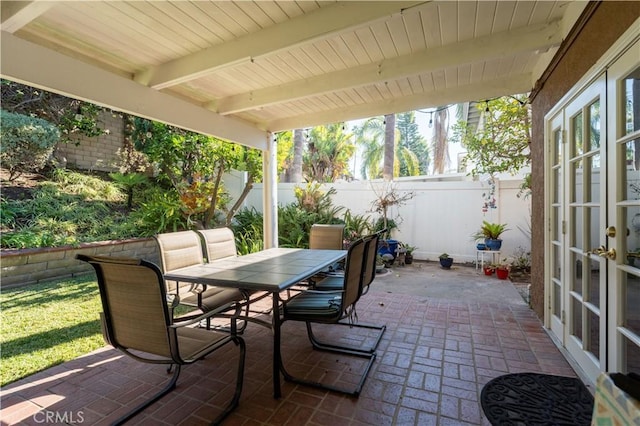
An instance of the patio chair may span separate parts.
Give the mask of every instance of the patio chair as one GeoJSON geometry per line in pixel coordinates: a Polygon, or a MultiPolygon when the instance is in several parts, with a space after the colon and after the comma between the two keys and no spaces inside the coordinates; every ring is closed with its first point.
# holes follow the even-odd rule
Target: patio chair
{"type": "Polygon", "coordinates": [[[358,396],[376,357],[375,352],[339,345],[318,344],[312,330],[312,323],[335,324],[344,324],[339,321],[345,318],[353,319],[354,307],[361,293],[362,278],[365,268],[364,257],[367,243],[363,238],[353,243],[348,250],[345,267],[344,289],[337,291],[329,291],[307,290],[297,294],[284,302],[282,312],[282,321],[302,321],[306,323],[307,333],[314,349],[350,355],[368,359],[368,362],[359,382],[354,390],[348,390],[331,385],[295,377],[288,373],[281,359],[280,368],[286,380],[297,383],[339,392],[354,396],[358,396]]]}
{"type": "MultiPolygon", "coordinates": [[[[237,250],[233,231],[229,228],[225,227],[217,228],[195,231],[202,237],[204,254],[208,263],[237,256],[237,250]]],[[[269,292],[254,292],[245,290],[241,290],[245,298],[243,303],[245,307],[245,318],[251,320],[248,313],[253,312],[264,314],[269,312],[264,311],[250,311],[251,304],[269,296],[269,292]]],[[[243,332],[246,326],[245,321],[239,330],[243,332]]]]}
{"type": "Polygon", "coordinates": [[[231,342],[238,346],[240,350],[235,390],[230,402],[214,421],[214,425],[220,423],[238,404],[242,390],[245,359],[245,342],[236,332],[236,319],[240,309],[232,302],[219,307],[191,320],[182,322],[172,318],[170,306],[178,302],[175,298],[168,298],[162,274],[158,267],[152,263],[138,259],[80,255],[75,257],[92,265],[96,272],[103,310],[101,317],[103,333],[106,342],[136,360],[147,363],[169,365],[168,372],[174,369],[173,374],[166,386],[150,398],[117,420],[114,424],[122,424],[167,394],[175,388],[182,366],[193,363],[231,342]],[[235,308],[235,316],[231,320],[230,332],[226,333],[189,327],[221,311],[235,308]]]}
{"type": "Polygon", "coordinates": [[[310,229],[309,242],[309,249],[326,249],[343,250],[343,238],[345,225],[341,224],[313,224],[310,229]]]}
{"type": "MultiPolygon", "coordinates": [[[[344,249],[344,224],[312,224],[309,236],[309,249],[336,250],[340,250],[344,249]]],[[[313,287],[316,281],[322,278],[328,274],[336,272],[341,273],[344,265],[343,261],[330,266],[328,268],[309,278],[308,282],[300,283],[303,286],[309,286],[313,287]]]]}
{"type": "MultiPolygon", "coordinates": [[[[365,237],[366,247],[364,258],[365,264],[362,278],[361,293],[359,297],[367,293],[370,288],[370,284],[374,281],[376,273],[376,263],[378,246],[381,236],[384,232],[384,230],[365,237]]],[[[323,291],[331,291],[342,290],[345,285],[345,277],[337,275],[330,275],[315,284],[315,289],[323,291]]],[[[369,351],[374,352],[379,345],[386,330],[386,325],[372,325],[355,322],[344,323],[344,322],[339,323],[353,327],[380,330],[377,336],[374,344],[369,351]]],[[[314,345],[320,348],[328,346],[314,338],[314,345]]],[[[356,308],[354,304],[353,310],[356,321],[357,319],[356,308]]]]}
{"type": "MultiPolygon", "coordinates": [[[[159,248],[162,271],[166,273],[190,266],[204,264],[202,243],[198,234],[194,230],[159,234],[155,238],[159,248]]],[[[232,302],[242,303],[248,300],[247,295],[238,289],[196,285],[190,283],[166,282],[168,293],[178,296],[179,303],[184,305],[197,308],[204,312],[215,310],[222,306],[232,302]]],[[[208,316],[206,326],[210,328],[210,318],[208,316]]]]}
{"type": "Polygon", "coordinates": [[[202,230],[197,231],[204,241],[204,253],[208,262],[237,256],[237,251],[234,234],[232,230],[226,227],[218,228],[202,230]]]}

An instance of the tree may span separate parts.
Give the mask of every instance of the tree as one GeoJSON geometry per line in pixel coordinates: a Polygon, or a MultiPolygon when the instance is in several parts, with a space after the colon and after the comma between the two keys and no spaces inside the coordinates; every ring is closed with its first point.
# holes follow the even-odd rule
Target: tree
{"type": "Polygon", "coordinates": [[[302,176],[303,178],[302,170],[303,162],[304,140],[303,129],[294,129],[293,146],[293,160],[291,170],[291,177],[290,182],[298,183],[302,182],[302,176]]]}
{"type": "Polygon", "coordinates": [[[382,164],[384,149],[384,125],[383,121],[379,116],[366,120],[361,126],[357,126],[354,130],[357,144],[363,147],[363,159],[361,167],[361,173],[365,179],[375,179],[382,176],[381,164],[382,164]]]}
{"type": "Polygon", "coordinates": [[[344,123],[336,123],[325,126],[315,127],[309,131],[308,149],[303,158],[303,173],[307,182],[332,182],[341,177],[349,173],[348,163],[355,150],[355,146],[352,141],[352,135],[344,132],[344,123]]]}
{"type": "Polygon", "coordinates": [[[455,126],[454,135],[454,140],[461,143],[467,149],[467,155],[463,161],[463,165],[472,164],[473,166],[469,173],[473,177],[483,174],[488,174],[492,179],[499,173],[507,172],[514,174],[524,167],[530,165],[530,152],[529,147],[531,142],[530,125],[530,113],[526,99],[526,95],[518,95],[499,98],[478,103],[478,108],[485,111],[485,118],[484,123],[475,133],[469,129],[466,122],[461,122],[455,126]]]}
{"type": "MultiPolygon", "coordinates": [[[[383,177],[383,171],[380,166],[384,164],[387,153],[388,153],[386,143],[387,127],[389,122],[386,118],[380,117],[374,117],[365,121],[361,126],[357,126],[354,130],[357,144],[364,147],[363,156],[363,162],[361,168],[361,172],[364,177],[368,179],[373,179],[383,177]]],[[[400,141],[400,131],[394,132],[394,141],[392,154],[394,158],[391,163],[393,176],[414,176],[420,174],[420,160],[415,152],[411,149],[412,141],[419,145],[419,140],[415,139],[413,134],[407,133],[407,142],[401,146],[400,141]]]]}
{"type": "Polygon", "coordinates": [[[428,174],[430,161],[429,154],[429,150],[425,139],[419,132],[417,123],[415,121],[415,111],[405,112],[406,113],[397,114],[396,119],[396,125],[399,135],[398,149],[405,160],[400,160],[400,171],[399,176],[407,176],[424,175],[428,174]],[[409,151],[414,156],[406,156],[409,151]]]}
{"type": "Polygon", "coordinates": [[[145,153],[158,169],[158,180],[174,189],[179,195],[182,204],[181,208],[189,223],[195,223],[200,227],[207,228],[215,225],[223,220],[228,224],[255,182],[261,179],[262,167],[261,153],[226,141],[136,117],[134,131],[132,136],[137,149],[145,153]],[[229,201],[224,190],[223,175],[233,168],[248,171],[248,179],[241,196],[222,219],[217,217],[218,211],[224,210],[229,201]]]}
{"type": "Polygon", "coordinates": [[[395,114],[387,114],[384,119],[385,127],[384,150],[383,177],[384,179],[389,181],[393,180],[394,172],[395,146],[396,141],[395,132],[395,114]]]}
{"type": "Polygon", "coordinates": [[[449,162],[448,148],[449,116],[448,107],[443,107],[436,110],[434,124],[434,137],[432,146],[434,159],[433,170],[433,174],[443,174],[446,166],[449,162]]]}

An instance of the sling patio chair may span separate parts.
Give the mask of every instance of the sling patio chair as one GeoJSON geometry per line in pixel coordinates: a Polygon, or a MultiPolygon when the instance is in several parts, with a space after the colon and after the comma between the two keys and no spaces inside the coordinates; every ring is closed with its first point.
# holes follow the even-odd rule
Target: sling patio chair
{"type": "MultiPolygon", "coordinates": [[[[155,238],[159,248],[162,272],[166,274],[185,267],[204,264],[202,243],[199,235],[194,231],[183,231],[179,232],[157,234],[155,238]]],[[[197,285],[190,283],[170,282],[166,283],[168,293],[175,294],[179,299],[179,303],[183,305],[197,308],[203,312],[209,312],[231,302],[244,303],[248,300],[248,296],[239,289],[197,285]]],[[[207,316],[206,327],[210,329],[211,318],[207,316]]]]}
{"type": "Polygon", "coordinates": [[[213,262],[213,261],[237,256],[237,251],[234,234],[232,230],[226,227],[216,228],[196,231],[202,238],[204,242],[204,255],[209,263],[213,262]]]}
{"type": "MultiPolygon", "coordinates": [[[[227,227],[222,227],[196,231],[202,239],[203,243],[203,251],[208,263],[212,263],[216,261],[238,256],[237,255],[237,249],[235,241],[235,236],[232,230],[227,227]]],[[[245,298],[244,302],[245,308],[245,319],[252,320],[249,316],[251,304],[269,296],[269,292],[254,292],[245,290],[241,290],[245,298]]],[[[253,311],[260,314],[264,314],[269,313],[264,311],[253,311]]],[[[241,328],[241,333],[246,326],[246,321],[241,328]]],[[[259,320],[255,322],[262,324],[259,320]]]]}
{"type": "Polygon", "coordinates": [[[316,345],[312,329],[312,323],[329,324],[341,324],[340,320],[347,318],[353,319],[354,307],[361,293],[362,278],[365,268],[364,256],[368,242],[362,239],[353,242],[348,251],[345,266],[344,289],[337,291],[329,291],[307,290],[297,294],[284,302],[282,312],[282,321],[301,321],[306,323],[307,333],[314,349],[350,355],[367,359],[368,362],[358,384],[354,390],[349,390],[335,386],[292,376],[286,369],[282,360],[280,360],[280,368],[286,380],[296,383],[339,392],[354,396],[358,396],[376,357],[376,353],[351,347],[336,345],[316,345]]]}
{"type": "Polygon", "coordinates": [[[239,347],[239,357],[235,390],[233,397],[212,424],[218,424],[237,407],[242,390],[245,359],[245,344],[243,339],[237,335],[236,319],[241,309],[233,302],[219,307],[191,320],[181,321],[172,317],[171,306],[178,303],[176,298],[168,297],[162,273],[155,264],[140,259],[99,256],[90,256],[78,254],[77,259],[91,264],[96,273],[103,311],[101,315],[103,335],[107,343],[136,360],[147,363],[169,365],[168,372],[174,369],[173,374],[166,386],[150,398],[117,420],[114,424],[122,424],[167,394],[175,388],[182,366],[193,363],[231,342],[239,347]],[[191,327],[204,319],[223,311],[235,308],[235,316],[231,318],[230,332],[214,331],[191,327]]]}
{"type": "Polygon", "coordinates": [[[327,249],[342,250],[344,246],[343,245],[344,231],[345,225],[341,224],[313,224],[311,227],[309,237],[309,249],[327,249]]]}
{"type": "MultiPolygon", "coordinates": [[[[364,256],[365,262],[364,272],[362,278],[361,293],[358,298],[367,293],[376,275],[376,262],[379,242],[382,234],[386,231],[383,230],[362,238],[366,241],[366,248],[364,256]]],[[[345,276],[335,275],[330,275],[315,284],[315,289],[322,291],[335,291],[343,289],[346,281],[345,276]]],[[[372,325],[351,321],[347,323],[341,321],[340,324],[347,325],[351,327],[379,330],[379,332],[374,343],[369,351],[374,352],[379,345],[386,330],[386,325],[372,325]]],[[[323,348],[330,345],[325,344],[314,338],[312,341],[314,347],[323,348]]],[[[357,322],[356,307],[354,303],[353,310],[353,316],[357,322]]]]}
{"type": "MultiPolygon", "coordinates": [[[[309,238],[309,249],[335,250],[344,250],[344,234],[345,224],[313,224],[310,229],[309,238]]],[[[314,286],[315,282],[321,279],[331,273],[338,273],[342,274],[343,262],[338,263],[330,266],[309,279],[307,282],[299,283],[303,287],[314,286]]]]}

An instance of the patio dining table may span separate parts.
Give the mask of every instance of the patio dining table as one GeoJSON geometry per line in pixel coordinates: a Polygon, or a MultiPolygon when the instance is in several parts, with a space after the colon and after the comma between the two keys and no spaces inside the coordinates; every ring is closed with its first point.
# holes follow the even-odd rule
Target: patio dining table
{"type": "Polygon", "coordinates": [[[314,275],[331,265],[335,264],[346,256],[346,250],[333,250],[282,248],[272,248],[251,254],[218,260],[211,263],[179,269],[165,274],[164,278],[168,280],[223,287],[229,287],[252,291],[263,291],[271,293],[272,301],[271,327],[273,332],[273,376],[274,398],[279,398],[281,394],[280,377],[281,353],[280,345],[281,333],[281,319],[279,313],[281,292],[314,275]]]}

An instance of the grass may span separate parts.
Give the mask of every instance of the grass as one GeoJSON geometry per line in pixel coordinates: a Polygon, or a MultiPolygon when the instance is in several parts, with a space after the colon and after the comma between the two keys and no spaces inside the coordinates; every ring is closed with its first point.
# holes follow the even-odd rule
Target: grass
{"type": "MultiPolygon", "coordinates": [[[[91,273],[77,278],[67,278],[43,283],[10,289],[2,289],[0,296],[0,387],[48,368],[71,360],[104,346],[99,317],[102,308],[95,274],[91,273]]],[[[194,309],[180,305],[175,311],[174,315],[179,316],[190,312],[194,309]]]]}
{"type": "Polygon", "coordinates": [[[12,289],[3,289],[0,295],[0,332],[1,359],[0,368],[0,387],[52,366],[71,360],[105,345],[100,329],[99,314],[102,309],[95,275],[90,274],[76,278],[70,278],[12,289]]]}

